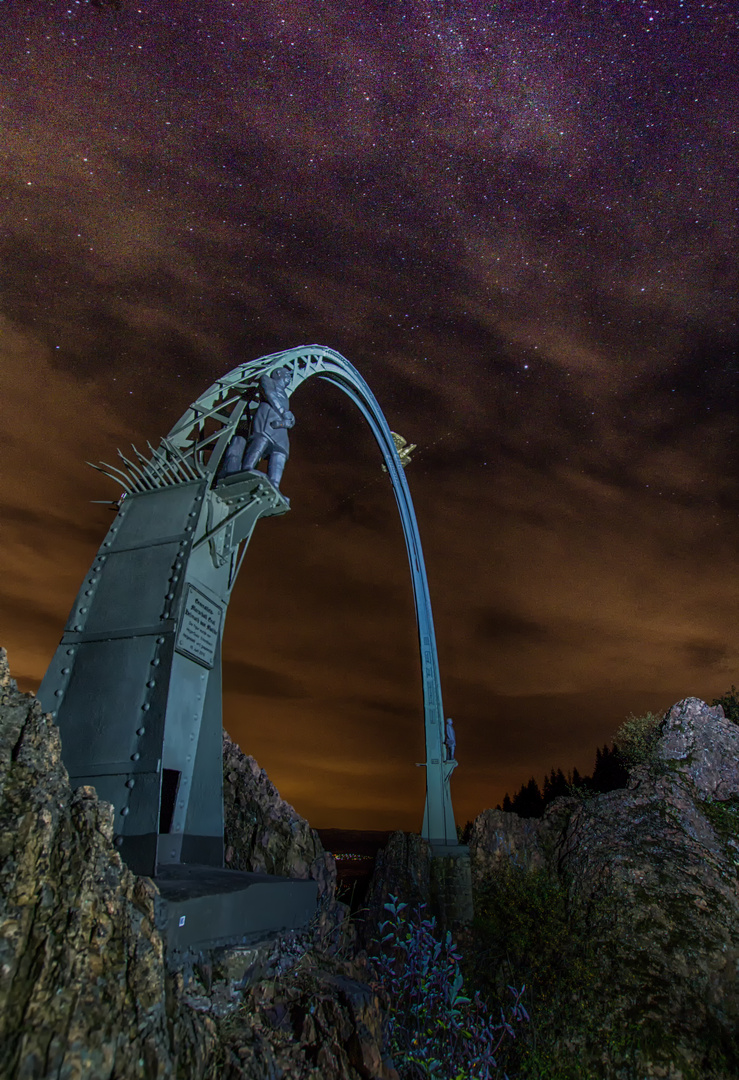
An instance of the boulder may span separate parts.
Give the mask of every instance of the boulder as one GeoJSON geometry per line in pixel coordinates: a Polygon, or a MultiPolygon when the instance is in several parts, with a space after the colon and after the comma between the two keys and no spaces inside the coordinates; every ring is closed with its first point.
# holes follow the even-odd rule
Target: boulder
{"type": "Polygon", "coordinates": [[[214,1055],[216,1034],[213,1022],[179,1006],[165,971],[162,940],[155,926],[155,889],[151,881],[129,873],[113,844],[113,808],[99,801],[93,788],[83,786],[72,792],[61,757],[59,731],[34,697],[19,693],[9,674],[6,651],[0,648],[0,1014],[0,1075],[25,1080],[69,1075],[99,1080],[117,1077],[145,1078],[174,1077],[178,1070],[205,1077],[214,1055]]]}
{"type": "Polygon", "coordinates": [[[397,831],[390,835],[386,847],[377,852],[374,870],[368,887],[366,905],[357,918],[358,939],[366,951],[378,940],[379,923],[388,917],[384,906],[392,895],[408,905],[410,910],[425,904],[425,916],[435,918],[438,933],[442,934],[452,928],[456,931],[471,922],[473,915],[470,860],[468,847],[460,844],[456,853],[434,854],[430,844],[418,834],[397,831]]]}
{"type": "Polygon", "coordinates": [[[223,737],[224,814],[225,861],[227,868],[311,880],[318,882],[319,907],[315,929],[319,946],[325,950],[351,952],[354,941],[348,906],[336,900],[336,864],[333,855],[324,850],[317,832],[283,799],[265,772],[252,757],[243,753],[224,730],[223,737]]]}
{"type": "Polygon", "coordinates": [[[474,823],[470,843],[474,880],[480,883],[507,860],[526,870],[544,869],[565,889],[569,913],[590,943],[593,1001],[599,1003],[599,1032],[588,1047],[572,1046],[597,1064],[597,1074],[605,1078],[655,1076],[735,1078],[739,1055],[739,728],[724,717],[723,711],[692,697],[678,702],[665,716],[652,760],[631,770],[628,787],[586,799],[560,799],[549,805],[543,818],[523,820],[499,811],[485,811],[474,823]],[[637,1050],[632,1072],[615,1055],[603,1055],[603,1045],[614,1045],[613,1035],[637,1050]]]}
{"type": "MultiPolygon", "coordinates": [[[[341,960],[335,947],[321,952],[315,940],[327,941],[327,934],[289,932],[249,947],[203,954],[193,969],[168,972],[155,914],[158,893],[154,881],[130,873],[113,844],[113,809],[90,786],[72,790],[61,758],[59,730],[33,696],[19,693],[9,673],[6,652],[0,648],[0,1048],[0,1076],[20,1080],[137,1080],[183,1077],[204,1080],[397,1080],[397,1073],[381,1053],[384,1006],[381,990],[370,988],[362,960],[341,960]]],[[[323,896],[332,897],[331,867],[299,825],[288,826],[295,845],[256,842],[265,870],[288,873],[301,859],[309,875],[324,872],[323,896]]],[[[285,823],[294,820],[259,769],[262,794],[269,794],[274,816],[261,819],[277,823],[278,834],[286,841],[285,823]]],[[[246,857],[243,849],[234,843],[232,858],[246,857]]],[[[242,803],[232,781],[231,795],[236,805],[242,803]]]]}
{"type": "Polygon", "coordinates": [[[550,862],[556,845],[560,839],[562,830],[574,809],[580,805],[580,799],[563,797],[555,800],[547,806],[542,818],[522,818],[515,814],[493,809],[486,809],[474,820],[469,842],[474,880],[495,873],[503,860],[525,871],[533,871],[546,868],[550,862]]]}
{"type": "Polygon", "coordinates": [[[429,845],[420,835],[397,831],[392,833],[385,848],[378,850],[367,894],[366,906],[358,913],[357,924],[359,941],[364,950],[369,950],[379,939],[379,923],[388,917],[384,905],[392,895],[406,903],[412,909],[422,904],[429,906],[431,902],[431,883],[429,845]]]}

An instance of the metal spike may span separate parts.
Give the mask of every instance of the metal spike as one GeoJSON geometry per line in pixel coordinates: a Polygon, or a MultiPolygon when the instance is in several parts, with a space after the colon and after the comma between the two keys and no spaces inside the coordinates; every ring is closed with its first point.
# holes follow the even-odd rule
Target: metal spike
{"type": "Polygon", "coordinates": [[[118,455],[124,462],[129,469],[138,480],[139,486],[145,490],[155,490],[155,486],[152,482],[147,480],[140,469],[132,462],[118,449],[118,455]]]}
{"type": "Polygon", "coordinates": [[[124,487],[129,495],[132,491],[131,482],[130,478],[126,476],[119,470],[101,461],[101,465],[95,465],[94,463],[86,462],[91,467],[99,471],[118,484],[124,487]],[[101,468],[102,464],[106,468],[101,468]],[[117,475],[112,475],[114,473],[117,475]]]}
{"type": "Polygon", "coordinates": [[[150,443],[147,443],[152,454],[152,458],[157,461],[164,477],[171,483],[180,483],[181,479],[176,469],[171,466],[167,460],[166,455],[159,450],[152,447],[150,443]]]}

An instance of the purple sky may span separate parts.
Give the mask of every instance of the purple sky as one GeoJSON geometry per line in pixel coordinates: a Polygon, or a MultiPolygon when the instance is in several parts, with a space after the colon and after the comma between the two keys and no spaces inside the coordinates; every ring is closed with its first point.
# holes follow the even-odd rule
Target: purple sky
{"type": "MultiPolygon", "coordinates": [[[[736,465],[738,306],[739,25],[731,3],[501,0],[296,0],[126,1],[119,15],[77,2],[0,0],[0,410],[0,638],[22,687],[35,690],[59,638],[70,605],[109,523],[109,511],[89,503],[118,493],[84,464],[160,438],[218,375],[265,353],[314,341],[341,351],[369,381],[392,427],[421,447],[408,470],[428,567],[447,712],[456,720],[459,763],[451,791],[460,823],[554,766],[591,771],[594,753],[630,712],[666,708],[687,694],[711,699],[739,680],[736,465]]],[[[230,608],[225,639],[225,725],[314,827],[421,828],[423,731],[412,591],[394,499],[371,436],[349,399],[315,379],[292,398],[297,421],[283,487],[293,501],[290,515],[259,524],[230,608]]]]}

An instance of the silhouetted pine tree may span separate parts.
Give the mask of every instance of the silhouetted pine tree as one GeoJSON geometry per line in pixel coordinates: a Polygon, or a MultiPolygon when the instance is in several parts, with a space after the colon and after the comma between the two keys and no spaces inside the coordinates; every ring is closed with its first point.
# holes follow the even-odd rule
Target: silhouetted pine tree
{"type": "Polygon", "coordinates": [[[512,801],[512,811],[525,818],[537,817],[542,816],[545,804],[543,796],[533,776],[527,784],[523,785],[512,801]]]}
{"type": "Polygon", "coordinates": [[[570,794],[573,788],[584,788],[593,792],[605,792],[627,786],[628,772],[619,759],[617,746],[604,746],[596,750],[595,764],[592,776],[581,776],[576,766],[566,777],[561,768],[555,770],[553,766],[549,775],[544,778],[542,791],[533,777],[511,798],[506,792],[502,805],[498,804],[497,809],[507,812],[513,812],[524,818],[541,817],[546,806],[557,797],[570,794]]]}
{"type": "Polygon", "coordinates": [[[591,783],[592,790],[599,792],[606,792],[627,786],[628,771],[620,761],[616,745],[611,749],[605,744],[602,749],[596,750],[596,761],[591,783]]]}
{"type": "Polygon", "coordinates": [[[544,779],[542,794],[545,806],[557,797],[569,794],[569,787],[567,779],[561,769],[561,768],[556,771],[552,768],[549,776],[544,779]]]}

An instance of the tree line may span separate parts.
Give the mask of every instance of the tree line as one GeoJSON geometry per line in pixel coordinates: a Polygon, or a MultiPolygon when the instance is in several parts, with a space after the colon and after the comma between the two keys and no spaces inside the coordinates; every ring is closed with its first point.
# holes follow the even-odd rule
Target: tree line
{"type": "MultiPolygon", "coordinates": [[[[646,759],[649,748],[657,739],[661,717],[649,713],[642,717],[630,717],[616,733],[617,738],[622,735],[623,748],[616,740],[611,747],[605,745],[597,750],[593,772],[588,776],[581,776],[576,767],[565,776],[562,769],[552,769],[540,788],[533,776],[512,798],[507,793],[496,809],[515,813],[524,818],[541,817],[547,805],[559,796],[574,795],[584,797],[625,787],[628,781],[630,765],[646,759]],[[650,737],[644,742],[644,731],[639,731],[640,726],[646,729],[650,737]]],[[[733,683],[731,689],[720,697],[712,700],[711,705],[721,705],[728,720],[739,724],[739,692],[733,683]]]]}
{"type": "Polygon", "coordinates": [[[597,749],[594,768],[591,775],[581,775],[575,766],[566,776],[560,767],[556,771],[552,768],[549,775],[545,776],[541,789],[533,775],[512,798],[507,792],[502,803],[496,809],[515,813],[524,818],[541,817],[547,805],[560,796],[577,795],[584,796],[611,791],[626,786],[628,779],[628,771],[619,753],[616,743],[611,748],[607,745],[597,749]]]}

